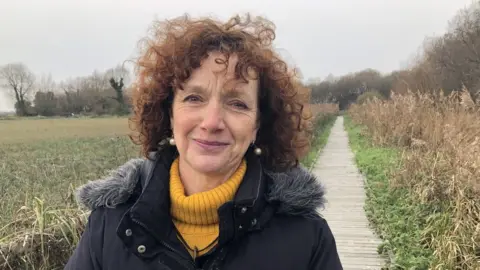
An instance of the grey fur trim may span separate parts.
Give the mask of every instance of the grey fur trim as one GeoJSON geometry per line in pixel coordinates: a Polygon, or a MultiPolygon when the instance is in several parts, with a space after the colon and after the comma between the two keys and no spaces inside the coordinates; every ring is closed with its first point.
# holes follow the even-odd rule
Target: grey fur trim
{"type": "MultiPolygon", "coordinates": [[[[297,167],[285,173],[280,173],[266,172],[267,175],[272,178],[273,182],[266,196],[267,201],[277,203],[279,207],[277,213],[295,216],[313,217],[318,215],[317,209],[324,206],[324,189],[316,177],[303,167],[297,167]]],[[[87,208],[92,209],[100,207],[114,207],[127,201],[134,189],[139,178],[139,174],[143,159],[132,159],[127,162],[113,171],[106,177],[95,181],[91,181],[84,185],[78,188],[76,194],[79,204],[87,208]]]]}
{"type": "Polygon", "coordinates": [[[133,192],[138,179],[141,166],[144,161],[143,159],[131,159],[116,169],[111,171],[109,175],[102,179],[94,181],[90,181],[76,190],[76,197],[79,204],[84,207],[92,209],[102,206],[109,207],[111,208],[127,201],[130,196],[133,192]]]}
{"type": "Polygon", "coordinates": [[[273,180],[273,184],[270,189],[267,196],[267,201],[275,201],[279,202],[278,213],[301,216],[310,217],[318,216],[317,208],[323,208],[325,203],[325,192],[324,188],[316,177],[311,173],[302,167],[297,167],[285,173],[267,173],[273,180]]]}

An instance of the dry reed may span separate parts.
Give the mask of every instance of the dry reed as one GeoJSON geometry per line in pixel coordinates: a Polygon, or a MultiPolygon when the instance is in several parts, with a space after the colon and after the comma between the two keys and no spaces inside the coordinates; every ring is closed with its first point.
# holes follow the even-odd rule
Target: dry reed
{"type": "Polygon", "coordinates": [[[439,92],[432,95],[409,92],[403,95],[393,93],[390,100],[383,101],[376,99],[361,105],[353,105],[349,111],[353,121],[365,125],[374,142],[379,145],[400,147],[404,150],[402,160],[405,167],[395,175],[391,181],[392,187],[406,187],[420,204],[429,204],[437,206],[437,212],[428,214],[427,224],[423,224],[423,242],[434,251],[434,260],[431,264],[431,269],[480,269],[480,106],[476,105],[469,93],[465,90],[446,96],[439,92]]]}

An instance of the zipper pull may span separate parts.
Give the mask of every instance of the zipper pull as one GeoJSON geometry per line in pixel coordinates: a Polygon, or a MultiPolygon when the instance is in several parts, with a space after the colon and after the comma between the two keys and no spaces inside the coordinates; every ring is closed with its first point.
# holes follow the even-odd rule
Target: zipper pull
{"type": "Polygon", "coordinates": [[[195,245],[193,252],[193,260],[195,261],[198,255],[198,249],[195,245]]]}

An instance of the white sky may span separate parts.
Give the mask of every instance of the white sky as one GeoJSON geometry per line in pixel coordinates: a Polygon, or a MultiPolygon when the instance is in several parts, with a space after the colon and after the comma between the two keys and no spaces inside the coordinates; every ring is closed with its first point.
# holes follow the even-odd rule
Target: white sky
{"type": "MultiPolygon", "coordinates": [[[[277,25],[277,37],[275,45],[287,58],[288,62],[299,67],[305,80],[312,78],[325,78],[329,73],[339,75],[367,68],[388,72],[402,67],[416,52],[426,36],[439,35],[445,31],[448,22],[460,8],[470,4],[472,0],[286,0],[247,0],[231,1],[199,0],[5,0],[0,0],[0,65],[22,61],[37,75],[50,73],[55,80],[91,74],[95,69],[104,70],[112,67],[135,55],[139,39],[144,36],[153,19],[169,18],[188,13],[194,16],[211,14],[222,19],[228,18],[232,15],[248,11],[255,15],[264,15],[277,25]]],[[[0,111],[12,108],[12,102],[0,93],[0,111]]]]}

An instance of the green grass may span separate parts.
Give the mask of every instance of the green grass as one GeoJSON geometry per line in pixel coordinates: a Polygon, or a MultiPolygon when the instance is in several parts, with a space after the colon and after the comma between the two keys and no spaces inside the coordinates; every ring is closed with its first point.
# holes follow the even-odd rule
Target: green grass
{"type": "MultiPolygon", "coordinates": [[[[138,153],[127,137],[107,137],[101,137],[39,141],[32,143],[25,143],[5,144],[0,146],[0,193],[2,197],[0,204],[0,226],[15,218],[16,212],[23,206],[30,206],[34,197],[45,199],[52,205],[65,205],[71,201],[71,195],[72,188],[104,174],[107,169],[112,168],[121,164],[138,153]]],[[[0,237],[4,232],[0,232],[0,237]]]]}
{"type": "Polygon", "coordinates": [[[308,154],[302,159],[301,163],[307,168],[311,168],[314,164],[318,156],[319,152],[325,145],[327,141],[330,134],[331,129],[334,123],[337,116],[333,114],[321,114],[316,117],[314,125],[314,137],[312,143],[311,148],[308,154]]]}
{"type": "Polygon", "coordinates": [[[82,232],[87,213],[79,209],[74,199],[73,192],[75,187],[105,174],[109,169],[117,167],[132,157],[138,156],[139,151],[127,137],[128,128],[126,118],[94,119],[59,119],[34,119],[0,120],[0,193],[3,197],[0,201],[0,269],[61,269],[65,259],[70,255],[82,232]]]}
{"type": "Polygon", "coordinates": [[[385,242],[379,248],[380,252],[388,255],[391,260],[389,269],[427,269],[433,259],[433,251],[427,247],[424,235],[426,234],[425,225],[434,212],[435,207],[419,204],[406,189],[392,187],[389,180],[394,172],[401,168],[401,153],[398,149],[374,146],[364,133],[361,126],[355,125],[348,116],[345,116],[345,124],[349,137],[351,147],[355,155],[356,164],[367,179],[367,199],[365,208],[367,216],[377,232],[385,242]]]}

